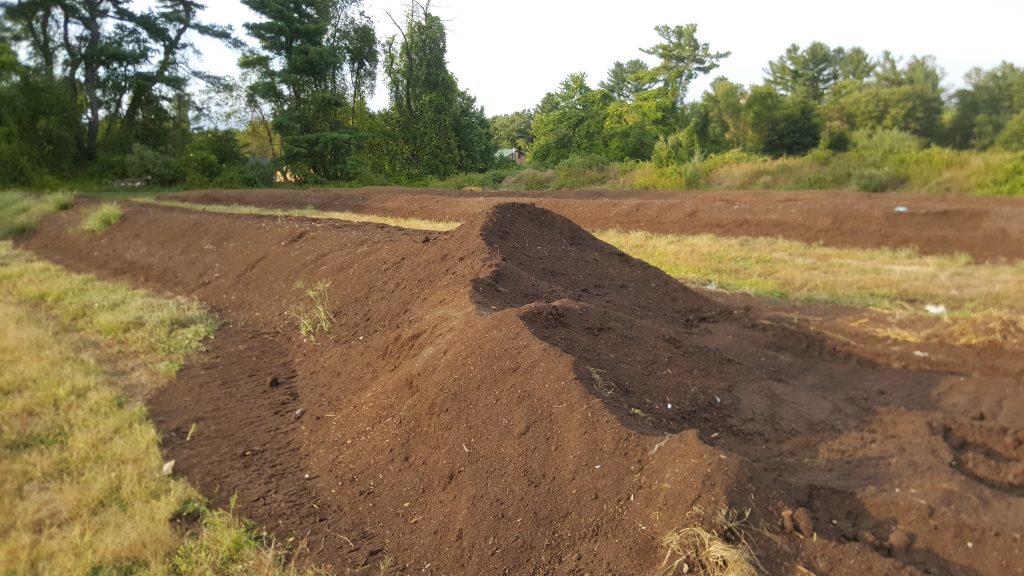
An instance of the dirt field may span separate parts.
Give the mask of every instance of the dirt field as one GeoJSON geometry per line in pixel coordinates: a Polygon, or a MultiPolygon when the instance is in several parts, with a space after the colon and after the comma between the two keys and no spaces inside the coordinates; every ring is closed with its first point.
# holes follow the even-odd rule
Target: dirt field
{"type": "MultiPolygon", "coordinates": [[[[126,205],[122,221],[88,243],[76,232],[81,210],[53,215],[22,245],[71,269],[198,298],[212,305],[228,324],[193,363],[149,402],[178,471],[220,506],[236,494],[238,510],[279,535],[303,542],[305,556],[340,573],[467,574],[654,574],[665,557],[664,536],[697,524],[737,547],[747,542],[767,575],[1024,575],[1024,404],[1019,378],[991,363],[999,358],[968,356],[945,372],[914,370],[902,351],[878,349],[868,354],[820,335],[755,301],[710,298],[597,240],[575,223],[543,208],[488,199],[460,200],[433,193],[405,197],[391,191],[188,193],[191,201],[320,207],[464,221],[453,233],[425,233],[369,224],[200,213],[149,205],[126,205]],[[293,312],[307,301],[296,282],[309,286],[326,279],[334,329],[312,341],[301,336],[293,312]]],[[[1024,203],[925,199],[782,194],[769,204],[748,195],[707,194],[704,200],[540,198],[535,203],[570,216],[588,227],[637,226],[659,231],[770,234],[855,245],[918,246],[925,252],[967,251],[979,259],[1021,258],[1024,203]],[[913,211],[896,215],[891,204],[902,203],[913,211]]]]}
{"type": "Polygon", "coordinates": [[[388,188],[368,188],[362,189],[296,190],[205,191],[176,194],[168,198],[201,203],[240,204],[280,208],[313,208],[404,217],[462,221],[502,201],[527,201],[560,214],[589,230],[619,229],[681,234],[708,233],[723,236],[775,236],[812,243],[863,248],[888,247],[916,247],[924,254],[967,253],[979,261],[1024,260],[1024,198],[980,198],[898,194],[873,194],[853,192],[601,192],[597,191],[529,193],[491,191],[482,193],[444,190],[388,188]],[[905,207],[907,212],[897,212],[896,207],[905,207]]]}

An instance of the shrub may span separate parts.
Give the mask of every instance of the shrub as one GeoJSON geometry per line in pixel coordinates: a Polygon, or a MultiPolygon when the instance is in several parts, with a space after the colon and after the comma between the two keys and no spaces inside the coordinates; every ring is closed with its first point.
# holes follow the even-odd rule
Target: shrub
{"type": "Polygon", "coordinates": [[[652,161],[658,169],[674,165],[681,165],[692,160],[701,158],[701,149],[695,131],[691,125],[681,132],[671,135],[667,138],[660,136],[652,154],[652,161]]]}
{"type": "Polygon", "coordinates": [[[211,184],[216,187],[225,188],[270,188],[276,186],[275,178],[276,168],[272,163],[259,161],[252,158],[248,163],[242,165],[228,166],[211,184]]]}
{"type": "Polygon", "coordinates": [[[899,187],[905,180],[902,176],[890,169],[886,168],[876,168],[868,167],[855,170],[852,175],[852,180],[857,189],[866,192],[876,193],[889,191],[899,187]]]}
{"type": "Polygon", "coordinates": [[[855,131],[852,136],[853,150],[857,157],[863,162],[878,166],[883,166],[907,157],[921,150],[924,142],[919,138],[909,133],[893,129],[871,129],[855,131]]]}
{"type": "Polygon", "coordinates": [[[124,167],[124,175],[129,178],[148,179],[153,184],[163,186],[170,186],[184,182],[186,178],[186,172],[180,162],[170,156],[140,144],[134,144],[131,153],[123,157],[124,167]]]}

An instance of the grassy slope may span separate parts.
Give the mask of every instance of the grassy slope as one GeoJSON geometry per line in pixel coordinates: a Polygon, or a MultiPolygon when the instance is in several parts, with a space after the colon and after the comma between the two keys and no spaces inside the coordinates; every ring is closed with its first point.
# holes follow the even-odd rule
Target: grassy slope
{"type": "MultiPolygon", "coordinates": [[[[293,574],[297,572],[267,538],[227,512],[207,510],[200,497],[184,481],[161,475],[162,464],[157,435],[139,398],[166,380],[214,331],[218,322],[195,301],[165,298],[68,272],[12,247],[9,241],[0,241],[0,357],[4,358],[4,370],[0,370],[0,499],[6,511],[0,518],[0,574],[293,574]],[[172,518],[185,513],[200,521],[200,528],[184,536],[171,523],[172,518]]],[[[6,193],[0,196],[0,222],[8,233],[26,231],[41,215],[65,206],[52,198],[6,193]]]]}

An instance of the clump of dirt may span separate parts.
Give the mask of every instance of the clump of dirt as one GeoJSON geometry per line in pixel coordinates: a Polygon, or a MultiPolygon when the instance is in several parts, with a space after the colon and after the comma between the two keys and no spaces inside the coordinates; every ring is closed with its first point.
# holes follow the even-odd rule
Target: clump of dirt
{"type": "Polygon", "coordinates": [[[238,509],[279,536],[301,543],[299,554],[339,571],[390,568],[398,574],[652,574],[665,565],[664,537],[693,526],[752,553],[765,574],[1024,574],[1024,515],[1013,416],[990,411],[979,421],[956,400],[972,384],[965,375],[893,370],[856,357],[817,335],[755,313],[716,303],[594,238],[562,216],[525,204],[501,204],[473,216],[452,233],[427,234],[374,225],[197,213],[151,206],[128,206],[122,221],[93,243],[82,243],[73,230],[74,211],[48,219],[25,245],[75,269],[198,297],[213,305],[230,322],[208,348],[149,403],[167,449],[181,471],[218,505],[237,495],[238,509]],[[310,284],[326,279],[333,329],[313,342],[303,338],[289,312],[303,301],[295,282],[310,284]]]}

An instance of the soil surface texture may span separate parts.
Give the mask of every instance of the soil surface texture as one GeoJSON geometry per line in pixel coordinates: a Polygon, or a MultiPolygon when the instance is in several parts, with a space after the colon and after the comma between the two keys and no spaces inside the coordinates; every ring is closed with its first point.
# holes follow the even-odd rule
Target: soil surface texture
{"type": "Polygon", "coordinates": [[[1024,260],[1024,198],[988,198],[898,194],[876,194],[842,191],[781,192],[769,191],[739,192],[583,191],[540,192],[463,191],[377,187],[364,189],[204,191],[178,193],[168,198],[202,203],[251,205],[282,208],[312,208],[403,217],[464,221],[502,201],[530,202],[565,216],[589,230],[619,229],[688,235],[706,233],[724,236],[775,237],[842,247],[873,248],[917,248],[922,254],[967,254],[979,261],[1024,260]]]}
{"type": "MultiPolygon", "coordinates": [[[[673,531],[697,525],[733,544],[748,543],[766,575],[1024,575],[1024,409],[1019,378],[981,369],[934,371],[895,368],[881,352],[870,358],[784,317],[738,302],[711,299],[609,246],[563,216],[534,205],[480,200],[483,210],[418,216],[457,218],[465,223],[450,233],[425,233],[378,225],[307,219],[224,215],[126,203],[122,220],[98,236],[79,231],[81,208],[51,216],[21,245],[68,268],[164,292],[197,297],[214,308],[228,324],[148,406],[176,468],[218,506],[237,494],[237,509],[279,537],[301,543],[301,557],[340,573],[441,574],[653,574],[666,557],[661,540],[673,531]],[[313,308],[304,290],[324,280],[334,328],[304,338],[295,319],[313,308]]],[[[595,200],[564,204],[598,219],[605,209],[595,200]]],[[[358,198],[357,193],[281,192],[315,198],[358,198]]],[[[659,204],[614,200],[642,212],[659,204]]],[[[424,194],[423,207],[448,200],[424,194]]],[[[750,221],[767,210],[747,205],[750,221]]],[[[245,192],[245,203],[271,194],[245,192]]]]}

